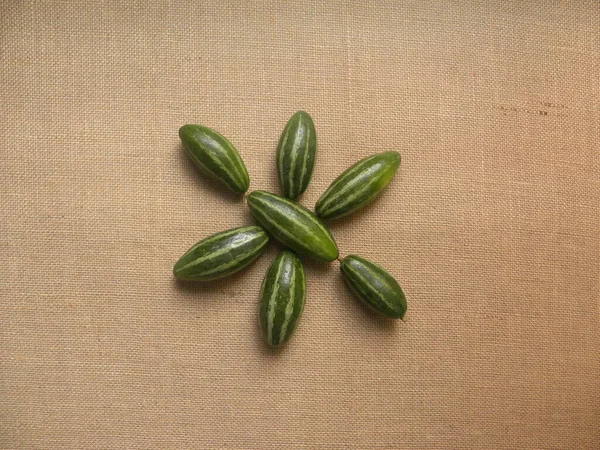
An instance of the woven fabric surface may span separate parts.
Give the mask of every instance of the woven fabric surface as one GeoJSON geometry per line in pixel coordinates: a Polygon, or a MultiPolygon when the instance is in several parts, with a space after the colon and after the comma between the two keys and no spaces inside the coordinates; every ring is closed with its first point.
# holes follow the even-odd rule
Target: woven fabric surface
{"type": "Polygon", "coordinates": [[[600,449],[600,5],[595,1],[320,2],[238,1],[179,2],[173,1],[3,1],[0,13],[0,449],[231,448],[600,449]],[[308,299],[295,336],[284,350],[272,352],[261,341],[256,313],[261,280],[279,248],[274,245],[252,266],[230,278],[205,284],[177,283],[172,276],[172,264],[197,240],[219,231],[253,222],[243,199],[202,177],[182,152],[177,133],[183,123],[201,123],[230,138],[247,165],[252,188],[278,192],[274,150],[287,119],[297,110],[307,110],[315,121],[319,147],[313,180],[300,202],[310,209],[335,176],[360,158],[388,149],[403,154],[399,173],[381,197],[362,212],[330,224],[343,256],[354,252],[379,264],[397,277],[409,300],[405,323],[388,323],[364,309],[344,285],[337,264],[306,263],[308,299]]]}

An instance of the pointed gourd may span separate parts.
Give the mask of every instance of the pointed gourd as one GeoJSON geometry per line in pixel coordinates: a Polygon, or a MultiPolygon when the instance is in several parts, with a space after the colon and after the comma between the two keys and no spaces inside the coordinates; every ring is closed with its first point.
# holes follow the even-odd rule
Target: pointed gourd
{"type": "Polygon", "coordinates": [[[288,121],[281,135],[277,149],[276,158],[279,180],[283,196],[295,201],[306,189],[310,181],[314,167],[317,147],[316,134],[314,124],[310,115],[303,111],[297,111],[288,121]]]}
{"type": "Polygon", "coordinates": [[[263,191],[254,191],[247,196],[247,202],[252,214],[256,219],[269,233],[283,244],[299,253],[320,261],[330,262],[338,258],[338,249],[333,237],[325,225],[311,212],[299,204],[283,197],[263,191]]]}
{"type": "Polygon", "coordinates": [[[207,175],[221,182],[237,193],[245,193],[249,186],[249,177],[245,165],[238,152],[228,140],[216,131],[204,126],[188,124],[183,126],[179,130],[179,135],[185,150],[192,161],[207,175]]]}
{"type": "Polygon", "coordinates": [[[304,269],[301,261],[294,253],[288,250],[283,250],[273,262],[266,273],[261,287],[259,309],[259,322],[262,335],[267,344],[274,347],[283,345],[290,339],[296,328],[299,319],[304,307],[306,287],[304,269]]]}
{"type": "Polygon", "coordinates": [[[403,291],[395,279],[385,270],[371,262],[365,259],[355,255],[349,255],[341,260],[340,268],[345,282],[350,288],[368,307],[382,315],[396,319],[404,317],[407,309],[407,302],[403,291]]]}
{"type": "Polygon", "coordinates": [[[173,269],[175,277],[182,280],[208,281],[228,276],[244,268],[257,259],[267,246],[269,238],[266,232],[258,226],[247,226],[233,229],[214,234],[200,241],[192,247],[178,260],[173,269]]]}
{"type": "Polygon", "coordinates": [[[383,190],[387,186],[394,176],[400,163],[400,153],[393,151],[389,151],[370,156],[359,161],[349,168],[336,178],[316,203],[315,212],[322,220],[332,220],[346,216],[362,208],[373,201],[383,190]]]}

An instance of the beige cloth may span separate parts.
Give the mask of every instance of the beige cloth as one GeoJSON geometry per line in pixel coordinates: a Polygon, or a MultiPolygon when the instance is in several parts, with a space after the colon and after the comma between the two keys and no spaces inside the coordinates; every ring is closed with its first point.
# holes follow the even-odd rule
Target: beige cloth
{"type": "Polygon", "coordinates": [[[600,7],[596,1],[464,2],[308,2],[3,1],[0,7],[1,219],[0,238],[0,447],[8,449],[233,448],[600,449],[600,231],[600,7]],[[361,214],[331,224],[342,254],[356,253],[379,263],[398,278],[409,299],[408,322],[389,324],[366,311],[344,287],[337,265],[306,262],[308,289],[306,309],[295,336],[284,351],[272,352],[261,343],[257,322],[257,298],[262,277],[278,250],[274,245],[250,268],[232,278],[209,284],[177,284],[171,266],[185,250],[203,236],[253,222],[243,201],[201,177],[181,151],[177,131],[183,123],[204,123],[230,138],[247,164],[253,189],[278,190],[273,151],[287,118],[301,108],[313,115],[320,145],[313,180],[301,201],[310,208],[337,174],[361,157],[392,148],[403,154],[399,174],[379,200],[361,214]]]}

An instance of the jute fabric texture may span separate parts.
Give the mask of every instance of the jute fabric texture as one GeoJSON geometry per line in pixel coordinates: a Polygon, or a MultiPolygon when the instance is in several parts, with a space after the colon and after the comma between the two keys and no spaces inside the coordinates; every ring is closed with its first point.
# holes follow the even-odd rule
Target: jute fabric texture
{"type": "Polygon", "coordinates": [[[600,4],[596,1],[261,1],[4,1],[0,5],[0,443],[4,449],[123,449],[248,448],[373,449],[600,449],[600,4]],[[252,188],[278,192],[274,150],[287,119],[298,109],[312,114],[319,139],[314,178],[300,202],[310,208],[334,178],[358,159],[380,151],[397,150],[403,155],[399,172],[385,193],[363,212],[330,224],[342,256],[356,253],[381,265],[397,278],[409,298],[406,323],[389,323],[368,312],[343,285],[338,264],[305,263],[308,288],[306,307],[295,335],[284,350],[273,353],[261,341],[256,313],[261,279],[280,248],[274,244],[252,267],[228,279],[207,284],[177,283],[171,273],[174,262],[195,242],[218,231],[254,223],[243,200],[202,177],[182,152],[177,133],[181,124],[198,123],[218,130],[233,142],[248,167],[252,188]]]}

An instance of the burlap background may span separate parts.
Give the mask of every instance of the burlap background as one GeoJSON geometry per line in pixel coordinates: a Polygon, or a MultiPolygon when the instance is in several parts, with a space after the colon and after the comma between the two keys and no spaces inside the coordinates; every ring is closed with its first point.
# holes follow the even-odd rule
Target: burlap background
{"type": "Polygon", "coordinates": [[[0,264],[0,448],[448,448],[600,448],[599,328],[600,200],[600,5],[596,2],[539,2],[243,2],[3,1],[0,8],[1,207],[0,264]],[[298,108],[310,112],[317,126],[319,151],[314,178],[301,202],[310,207],[338,173],[360,157],[392,148],[403,153],[401,170],[385,194],[363,213],[331,225],[343,255],[356,252],[381,264],[397,277],[410,300],[406,323],[389,324],[370,314],[354,300],[341,281],[337,265],[307,263],[308,297],[305,313],[291,345],[280,352],[269,351],[260,341],[256,313],[259,284],[277,249],[272,247],[255,265],[235,277],[206,285],[179,285],[171,275],[172,264],[194,241],[214,232],[252,222],[243,201],[202,179],[180,150],[177,129],[184,123],[202,123],[221,131],[239,148],[251,175],[251,189],[277,190],[273,150],[286,120],[298,108]]]}

